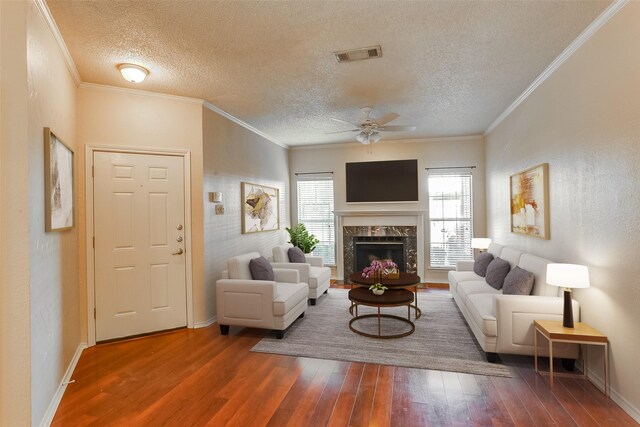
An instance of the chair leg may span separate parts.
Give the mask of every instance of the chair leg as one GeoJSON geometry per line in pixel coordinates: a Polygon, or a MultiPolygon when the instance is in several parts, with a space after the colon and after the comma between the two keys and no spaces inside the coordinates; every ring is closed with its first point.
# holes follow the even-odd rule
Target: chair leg
{"type": "Polygon", "coordinates": [[[316,304],[316,300],[317,299],[313,298],[308,301],[310,301],[310,305],[313,306],[317,305],[316,304]]]}
{"type": "Polygon", "coordinates": [[[324,291],[324,294],[328,294],[328,289],[324,291]]]}
{"type": "Polygon", "coordinates": [[[302,315],[299,316],[299,318],[304,318],[305,314],[304,312],[300,314],[302,315]]]}
{"type": "Polygon", "coordinates": [[[493,363],[498,363],[500,360],[497,353],[490,352],[486,352],[486,358],[488,362],[493,363]]]}
{"type": "Polygon", "coordinates": [[[221,335],[228,335],[229,331],[229,325],[219,325],[220,329],[221,335]]]}
{"type": "Polygon", "coordinates": [[[279,339],[283,339],[284,337],[284,332],[286,331],[282,330],[277,330],[275,331],[276,333],[276,338],[279,339]]]}

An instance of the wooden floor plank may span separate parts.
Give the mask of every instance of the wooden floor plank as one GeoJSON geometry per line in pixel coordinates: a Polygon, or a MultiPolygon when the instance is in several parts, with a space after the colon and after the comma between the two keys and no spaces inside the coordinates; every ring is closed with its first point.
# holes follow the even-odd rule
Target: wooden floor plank
{"type": "MultiPolygon", "coordinates": [[[[228,336],[220,335],[217,324],[207,328],[177,331],[131,340],[95,346],[84,351],[60,404],[52,426],[141,426],[160,425],[201,426],[205,425],[270,426],[300,425],[311,426],[426,426],[472,425],[477,426],[551,425],[566,426],[637,426],[633,419],[588,381],[558,378],[552,391],[547,378],[534,373],[532,357],[506,355],[502,361],[514,371],[513,379],[368,364],[258,353],[249,351],[268,331],[233,328],[228,336]]],[[[429,290],[419,292],[442,292],[429,290]]]]}

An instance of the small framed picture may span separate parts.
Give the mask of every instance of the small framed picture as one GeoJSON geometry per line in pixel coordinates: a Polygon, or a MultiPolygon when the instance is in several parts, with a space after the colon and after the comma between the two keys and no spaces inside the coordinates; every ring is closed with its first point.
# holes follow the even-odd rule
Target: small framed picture
{"type": "Polygon", "coordinates": [[[74,152],[52,133],[50,128],[44,128],[45,194],[45,231],[58,231],[70,229],[74,226],[74,199],[73,162],[74,152]]]}

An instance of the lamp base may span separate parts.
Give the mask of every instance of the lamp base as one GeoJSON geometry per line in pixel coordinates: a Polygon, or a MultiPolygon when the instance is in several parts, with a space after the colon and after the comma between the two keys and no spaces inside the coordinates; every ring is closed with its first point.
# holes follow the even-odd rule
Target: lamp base
{"type": "Polygon", "coordinates": [[[574,328],[574,323],[572,309],[572,302],[571,291],[569,288],[565,288],[564,293],[564,299],[563,322],[563,327],[568,328],[574,328]]]}

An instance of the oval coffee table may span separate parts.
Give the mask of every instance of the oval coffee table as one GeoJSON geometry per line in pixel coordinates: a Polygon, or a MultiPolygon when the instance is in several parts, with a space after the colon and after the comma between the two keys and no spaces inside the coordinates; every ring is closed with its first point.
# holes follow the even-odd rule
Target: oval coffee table
{"type": "Polygon", "coordinates": [[[349,328],[354,332],[360,335],[373,338],[398,338],[407,336],[411,334],[415,331],[415,325],[410,319],[411,304],[415,301],[413,292],[403,289],[398,289],[388,290],[382,295],[376,295],[364,287],[358,287],[350,290],[348,296],[350,301],[355,304],[355,316],[349,321],[349,328]],[[410,325],[411,329],[408,331],[400,334],[382,335],[381,330],[381,318],[388,318],[401,321],[410,325]],[[355,321],[366,318],[373,318],[377,317],[378,323],[378,335],[372,334],[357,329],[352,325],[355,321]],[[381,313],[381,308],[402,306],[407,305],[407,319],[394,315],[381,313]],[[370,314],[358,315],[358,305],[364,305],[373,307],[377,307],[377,314],[370,314]]]}
{"type": "MultiPolygon", "coordinates": [[[[415,308],[415,320],[421,317],[422,313],[417,304],[418,290],[417,286],[420,282],[420,277],[415,274],[403,272],[399,272],[399,278],[395,279],[385,278],[382,279],[382,284],[391,290],[400,289],[411,289],[414,294],[414,298],[415,302],[411,304],[411,308],[415,308]]],[[[349,281],[356,286],[363,286],[368,288],[370,285],[374,284],[374,280],[370,278],[365,278],[362,276],[362,272],[355,272],[349,276],[349,281]]],[[[353,305],[348,311],[353,315],[353,305]]]]}

